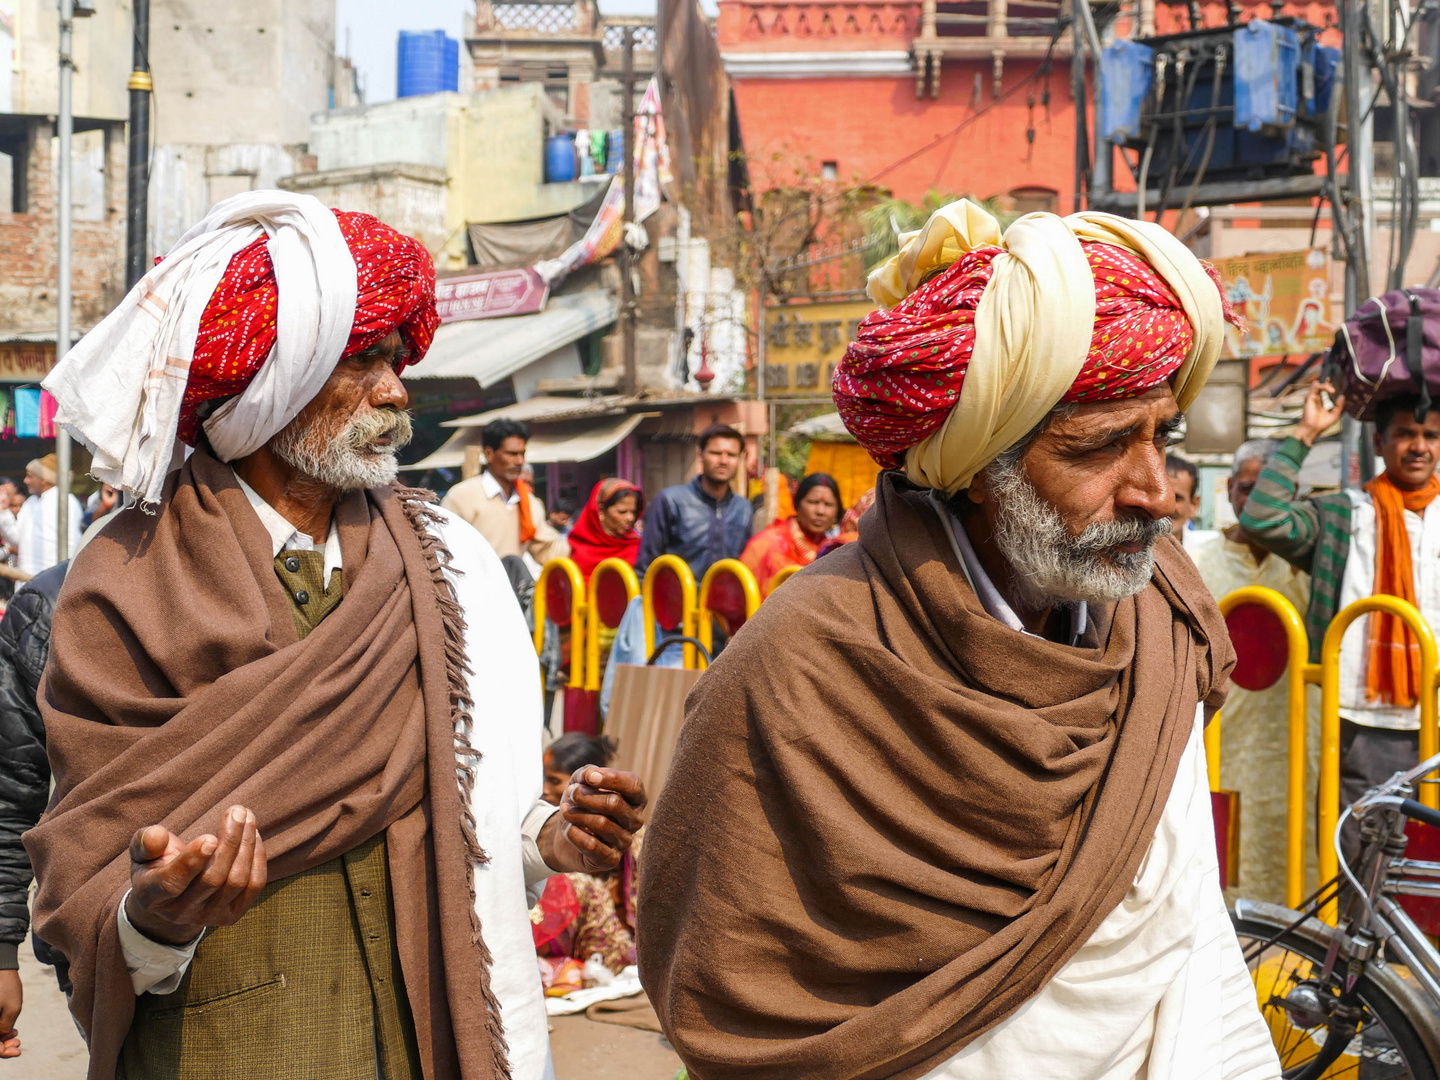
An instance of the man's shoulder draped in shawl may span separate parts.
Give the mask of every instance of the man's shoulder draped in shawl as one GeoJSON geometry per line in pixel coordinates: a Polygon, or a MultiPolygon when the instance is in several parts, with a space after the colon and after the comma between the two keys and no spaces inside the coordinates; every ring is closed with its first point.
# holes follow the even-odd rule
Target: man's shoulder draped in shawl
{"type": "Polygon", "coordinates": [[[238,802],[254,810],[265,840],[271,881],[323,864],[385,831],[394,893],[396,939],[426,1076],[508,1076],[499,1007],[490,989],[489,958],[476,913],[472,864],[485,858],[476,841],[468,783],[473,779],[464,621],[441,565],[448,556],[426,523],[435,516],[414,493],[388,487],[346,496],[335,510],[345,578],[343,603],[301,641],[273,567],[270,539],[230,470],[201,450],[169,479],[158,514],[125,511],[77,557],[59,601],[41,701],[57,788],[46,817],[25,839],[37,869],[36,925],[40,936],[68,956],[76,990],[70,1006],[89,1039],[92,1080],[110,1076],[133,1011],[134,995],[118,939],[115,914],[129,883],[128,843],[137,827],[158,822],[183,838],[217,830],[226,807],[238,802]]]}
{"type": "Polygon", "coordinates": [[[888,473],[857,541],[826,557],[779,589],[722,654],[691,695],[676,757],[647,834],[638,944],[643,979],[665,1026],[697,1080],[873,1080],[919,1077],[1012,1013],[1076,951],[1123,896],[1150,842],[1200,705],[1218,707],[1233,658],[1218,610],[1177,543],[1161,543],[1152,584],[1102,622],[1097,648],[1073,648],[1019,634],[989,617],[968,588],[933,508],[888,473]]]}

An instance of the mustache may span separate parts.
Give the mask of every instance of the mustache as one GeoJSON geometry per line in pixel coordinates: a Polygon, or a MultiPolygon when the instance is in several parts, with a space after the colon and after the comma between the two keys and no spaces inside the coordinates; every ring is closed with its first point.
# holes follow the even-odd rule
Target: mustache
{"type": "Polygon", "coordinates": [[[371,451],[382,450],[392,453],[407,445],[413,437],[413,424],[409,413],[395,408],[384,407],[369,410],[352,418],[347,424],[340,437],[348,448],[358,451],[371,451]],[[383,448],[376,448],[375,443],[386,436],[390,439],[390,446],[383,448]]]}
{"type": "Polygon", "coordinates": [[[1071,550],[1080,555],[1096,555],[1106,553],[1123,544],[1140,543],[1149,546],[1172,533],[1173,523],[1169,518],[1154,519],[1137,519],[1097,522],[1090,525],[1080,534],[1072,539],[1071,550]]]}

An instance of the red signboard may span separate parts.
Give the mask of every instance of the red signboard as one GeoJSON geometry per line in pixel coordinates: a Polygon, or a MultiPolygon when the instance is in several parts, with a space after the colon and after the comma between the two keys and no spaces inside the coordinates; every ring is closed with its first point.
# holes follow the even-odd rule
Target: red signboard
{"type": "Polygon", "coordinates": [[[436,284],[436,306],[442,322],[489,318],[535,313],[543,309],[548,296],[548,285],[533,268],[523,268],[439,279],[436,284]]]}

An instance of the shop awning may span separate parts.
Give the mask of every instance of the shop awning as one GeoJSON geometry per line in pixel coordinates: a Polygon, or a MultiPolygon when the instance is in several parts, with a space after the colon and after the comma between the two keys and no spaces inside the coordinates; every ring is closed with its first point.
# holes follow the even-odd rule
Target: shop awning
{"type": "Polygon", "coordinates": [[[853,438],[845,427],[838,412],[820,415],[795,424],[789,429],[789,433],[820,441],[854,442],[853,438]]]}
{"type": "MultiPolygon", "coordinates": [[[[612,449],[630,434],[650,413],[633,413],[596,419],[571,421],[546,430],[536,430],[526,446],[526,461],[536,465],[563,462],[581,462],[591,460],[612,449]]],[[[461,428],[438,449],[421,461],[404,467],[412,471],[442,468],[460,468],[464,463],[467,447],[480,444],[481,431],[479,427],[461,428]]]]}
{"type": "Polygon", "coordinates": [[[531,315],[452,322],[440,327],[425,358],[404,372],[407,379],[473,377],[483,389],[509,377],[530,364],[616,321],[618,310],[617,298],[609,291],[595,290],[551,297],[544,311],[531,315]]]}

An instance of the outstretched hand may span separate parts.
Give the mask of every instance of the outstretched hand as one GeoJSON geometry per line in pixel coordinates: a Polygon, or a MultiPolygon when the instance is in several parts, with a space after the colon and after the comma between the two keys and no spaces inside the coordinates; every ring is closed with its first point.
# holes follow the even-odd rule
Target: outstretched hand
{"type": "Polygon", "coordinates": [[[218,837],[208,833],[186,843],[162,825],[153,825],[136,832],[131,843],[131,889],[126,902],[126,913],[133,926],[155,940],[175,945],[188,944],[207,927],[232,925],[253,905],[268,877],[265,850],[253,812],[242,806],[233,806],[227,811],[218,837]]]}
{"type": "Polygon", "coordinates": [[[540,850],[548,865],[556,871],[597,873],[612,869],[618,865],[631,845],[634,835],[643,825],[647,798],[643,783],[636,774],[590,765],[577,770],[563,793],[559,811],[547,821],[539,837],[540,850]]]}

